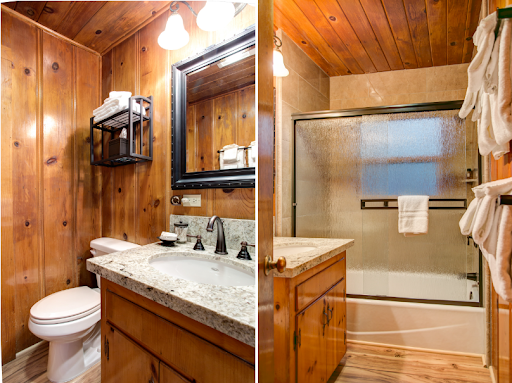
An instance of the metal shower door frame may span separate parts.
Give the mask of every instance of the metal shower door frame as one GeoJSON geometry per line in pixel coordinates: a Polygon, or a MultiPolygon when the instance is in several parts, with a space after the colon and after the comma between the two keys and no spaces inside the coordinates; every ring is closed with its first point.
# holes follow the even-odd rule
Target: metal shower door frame
{"type": "MultiPolygon", "coordinates": [[[[292,154],[293,158],[292,197],[292,236],[296,237],[296,209],[297,205],[296,184],[296,125],[297,121],[322,119],[330,119],[348,117],[355,117],[367,115],[387,114],[452,110],[460,109],[463,103],[463,99],[458,101],[454,101],[387,106],[339,110],[332,110],[292,114],[293,129],[292,130],[293,145],[292,154]]],[[[479,249],[479,302],[473,302],[406,298],[399,297],[352,294],[347,294],[347,297],[354,298],[395,301],[405,302],[437,304],[462,306],[483,307],[482,253],[479,249]]],[[[478,183],[482,183],[481,162],[481,157],[478,152],[478,183]]]]}

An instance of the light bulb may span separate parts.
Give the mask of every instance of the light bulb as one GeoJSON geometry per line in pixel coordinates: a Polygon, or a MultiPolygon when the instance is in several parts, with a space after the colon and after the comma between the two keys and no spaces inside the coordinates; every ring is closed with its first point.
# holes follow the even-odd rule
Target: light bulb
{"type": "Polygon", "coordinates": [[[181,48],[186,45],[189,41],[189,33],[185,30],[182,17],[177,13],[173,13],[169,18],[166,24],[166,28],[160,35],[158,38],[158,43],[163,49],[170,50],[175,50],[181,48]]]}
{"type": "Polygon", "coordinates": [[[284,64],[283,54],[279,51],[275,50],[273,52],[273,75],[276,77],[285,77],[289,75],[289,71],[287,69],[284,64]]]}
{"type": "Polygon", "coordinates": [[[205,31],[209,32],[218,30],[226,27],[228,23],[232,20],[235,14],[235,7],[233,3],[225,2],[215,2],[207,1],[205,6],[199,12],[197,16],[197,24],[199,28],[205,31]]]}

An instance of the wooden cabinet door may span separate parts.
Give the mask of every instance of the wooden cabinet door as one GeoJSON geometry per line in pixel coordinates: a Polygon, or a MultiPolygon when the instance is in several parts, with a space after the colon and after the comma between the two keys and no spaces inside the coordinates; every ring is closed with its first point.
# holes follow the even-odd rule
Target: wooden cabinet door
{"type": "Polygon", "coordinates": [[[107,326],[107,333],[103,335],[105,342],[103,346],[106,348],[105,352],[107,356],[104,360],[102,367],[105,373],[106,383],[115,383],[119,382],[128,383],[147,383],[159,383],[159,360],[155,358],[115,328],[111,326],[107,326]]]}
{"type": "Polygon", "coordinates": [[[177,372],[165,364],[161,362],[160,363],[160,383],[190,383],[190,380],[189,380],[185,378],[177,372]]]}
{"type": "Polygon", "coordinates": [[[331,298],[333,302],[334,309],[333,314],[333,318],[329,324],[335,328],[336,338],[335,354],[336,366],[340,363],[346,352],[346,303],[346,280],[344,279],[334,287],[332,291],[331,298]]]}
{"type": "Polygon", "coordinates": [[[327,329],[326,295],[324,295],[313,304],[297,315],[296,319],[297,351],[297,383],[319,383],[327,381],[326,358],[326,335],[327,329]]]}

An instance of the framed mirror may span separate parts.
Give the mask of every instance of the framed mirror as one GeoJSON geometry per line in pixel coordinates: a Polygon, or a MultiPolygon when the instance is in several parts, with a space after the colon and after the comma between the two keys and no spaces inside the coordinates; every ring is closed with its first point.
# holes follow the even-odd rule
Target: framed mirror
{"type": "Polygon", "coordinates": [[[209,48],[195,56],[186,59],[173,65],[172,74],[172,189],[233,188],[255,188],[255,165],[257,150],[255,139],[255,51],[255,30],[254,26],[233,37],[209,48]]]}

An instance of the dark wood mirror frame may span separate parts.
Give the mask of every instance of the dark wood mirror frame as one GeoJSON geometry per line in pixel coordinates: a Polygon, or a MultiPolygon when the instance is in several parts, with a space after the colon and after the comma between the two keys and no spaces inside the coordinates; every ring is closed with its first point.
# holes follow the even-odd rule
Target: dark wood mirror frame
{"type": "Polygon", "coordinates": [[[251,26],[239,34],[216,45],[211,46],[198,54],[172,65],[172,171],[171,186],[173,190],[182,189],[233,188],[255,188],[255,168],[226,169],[196,172],[186,172],[186,134],[187,130],[186,111],[187,100],[186,75],[210,64],[256,44],[255,33],[255,26],[251,26]]]}

